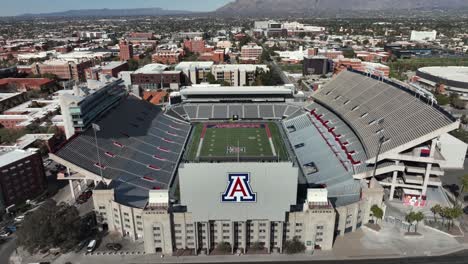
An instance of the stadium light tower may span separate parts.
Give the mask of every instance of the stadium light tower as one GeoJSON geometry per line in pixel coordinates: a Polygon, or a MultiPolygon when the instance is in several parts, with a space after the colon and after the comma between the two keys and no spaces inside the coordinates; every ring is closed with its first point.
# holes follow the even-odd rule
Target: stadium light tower
{"type": "Polygon", "coordinates": [[[376,174],[378,160],[381,150],[382,146],[386,139],[384,135],[383,134],[383,126],[384,120],[383,118],[379,120],[378,123],[380,126],[379,135],[380,135],[379,139],[379,143],[377,152],[374,165],[374,168],[373,172],[372,177],[375,178],[376,174]]]}
{"type": "Polygon", "coordinates": [[[105,184],[106,184],[104,180],[103,174],[102,171],[102,166],[99,151],[97,136],[97,131],[101,131],[100,126],[94,123],[92,123],[92,128],[94,132],[95,140],[96,149],[98,162],[99,164],[99,169],[102,183],[105,184]]]}

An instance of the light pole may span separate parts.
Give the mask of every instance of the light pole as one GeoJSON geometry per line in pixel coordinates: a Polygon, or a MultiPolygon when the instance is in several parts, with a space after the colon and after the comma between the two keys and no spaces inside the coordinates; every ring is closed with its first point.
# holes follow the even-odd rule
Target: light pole
{"type": "Polygon", "coordinates": [[[386,139],[384,135],[383,134],[383,128],[384,119],[380,119],[378,122],[378,123],[380,126],[379,135],[380,133],[379,143],[377,152],[374,165],[374,169],[373,172],[372,177],[375,178],[376,174],[378,160],[381,150],[382,146],[386,139]]]}
{"type": "Polygon", "coordinates": [[[95,141],[97,156],[100,174],[102,183],[105,184],[106,184],[104,180],[103,174],[102,171],[102,166],[100,158],[98,143],[97,136],[97,131],[100,131],[100,126],[94,123],[92,124],[92,128],[94,132],[95,141]]]}

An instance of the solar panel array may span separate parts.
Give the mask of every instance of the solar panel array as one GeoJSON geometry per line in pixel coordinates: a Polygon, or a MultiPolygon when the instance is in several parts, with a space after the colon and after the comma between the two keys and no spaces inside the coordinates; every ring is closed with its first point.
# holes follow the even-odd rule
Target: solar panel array
{"type": "Polygon", "coordinates": [[[113,180],[112,184],[122,203],[138,207],[145,207],[149,189],[164,189],[168,188],[173,175],[177,167],[181,154],[190,131],[191,125],[163,114],[160,108],[134,97],[128,97],[106,116],[96,123],[101,127],[97,134],[97,148],[93,130],[89,129],[71,140],[55,154],[60,157],[99,176],[101,170],[104,177],[113,180]]]}

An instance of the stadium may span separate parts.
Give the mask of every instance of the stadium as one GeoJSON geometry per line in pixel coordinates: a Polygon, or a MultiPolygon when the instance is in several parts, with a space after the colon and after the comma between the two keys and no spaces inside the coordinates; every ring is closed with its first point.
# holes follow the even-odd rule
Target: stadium
{"type": "Polygon", "coordinates": [[[468,67],[450,66],[446,67],[424,67],[417,70],[416,75],[418,78],[418,82],[424,85],[435,89],[438,84],[442,84],[446,86],[449,91],[465,94],[468,92],[468,67]]]}
{"type": "Polygon", "coordinates": [[[122,98],[120,103],[95,122],[96,126],[70,138],[51,158],[68,168],[62,179],[71,181],[94,181],[98,184],[93,196],[94,208],[102,228],[118,232],[134,240],[144,241],[145,253],[182,254],[216,254],[218,246],[227,242],[233,252],[258,252],[259,246],[264,253],[283,252],[286,242],[296,239],[304,243],[307,251],[332,249],[335,238],[356,230],[373,220],[370,208],[375,204],[385,210],[384,198],[397,201],[406,206],[427,206],[444,195],[440,178],[444,175],[444,168],[462,168],[467,146],[448,133],[459,127],[461,123],[441,108],[405,87],[388,80],[350,69],[342,72],[314,94],[312,100],[300,103],[294,99],[294,89],[289,86],[269,87],[229,87],[202,85],[184,88],[171,99],[171,105],[164,109],[150,104],[131,95],[122,98]]]}

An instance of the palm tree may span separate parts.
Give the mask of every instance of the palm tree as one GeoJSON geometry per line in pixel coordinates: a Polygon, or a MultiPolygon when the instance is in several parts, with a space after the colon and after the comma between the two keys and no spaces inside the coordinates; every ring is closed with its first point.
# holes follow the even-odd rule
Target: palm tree
{"type": "Polygon", "coordinates": [[[434,215],[434,220],[437,224],[437,220],[436,215],[440,213],[442,210],[442,206],[441,208],[440,204],[437,204],[430,208],[431,211],[434,215]]]}
{"type": "Polygon", "coordinates": [[[423,213],[420,211],[414,214],[414,220],[416,221],[415,232],[417,232],[418,225],[420,221],[423,221],[425,217],[423,213]]]}
{"type": "Polygon", "coordinates": [[[468,174],[466,175],[465,175],[461,178],[461,182],[460,183],[461,187],[459,197],[463,197],[463,195],[462,195],[465,190],[468,190],[468,174]]]}
{"type": "Polygon", "coordinates": [[[376,205],[373,205],[370,210],[371,210],[372,213],[374,218],[381,219],[383,218],[383,210],[376,205]]]}
{"type": "Polygon", "coordinates": [[[463,216],[463,210],[460,206],[456,206],[452,208],[451,208],[450,212],[451,216],[451,227],[453,227],[453,220],[459,218],[462,214],[463,216]]]}
{"type": "Polygon", "coordinates": [[[408,232],[410,232],[410,228],[412,224],[415,220],[415,213],[412,211],[406,215],[405,218],[405,219],[409,224],[408,228],[408,232]]]}
{"type": "Polygon", "coordinates": [[[442,210],[440,214],[442,216],[443,220],[443,224],[445,225],[445,220],[446,218],[449,222],[448,223],[448,227],[450,226],[451,216],[451,208],[449,207],[445,207],[443,208],[442,209],[442,210]]]}

